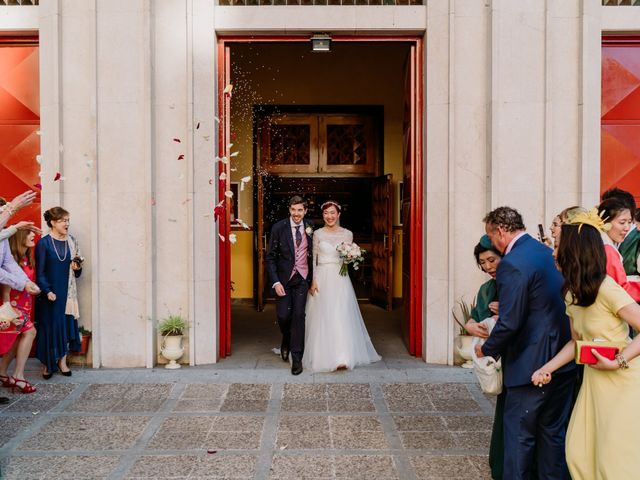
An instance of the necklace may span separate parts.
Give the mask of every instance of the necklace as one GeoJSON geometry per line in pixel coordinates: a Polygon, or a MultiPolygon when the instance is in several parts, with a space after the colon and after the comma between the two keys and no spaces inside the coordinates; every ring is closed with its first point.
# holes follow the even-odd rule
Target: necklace
{"type": "Polygon", "coordinates": [[[66,240],[65,243],[64,254],[62,258],[60,256],[58,252],[57,251],[53,237],[54,236],[50,236],[52,245],[55,253],[57,257],[60,262],[64,262],[66,260],[68,252],[68,243],[66,240]]]}

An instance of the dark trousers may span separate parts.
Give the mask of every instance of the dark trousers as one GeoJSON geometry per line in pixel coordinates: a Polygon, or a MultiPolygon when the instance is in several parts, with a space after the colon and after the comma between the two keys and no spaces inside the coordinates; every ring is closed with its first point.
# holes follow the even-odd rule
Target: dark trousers
{"type": "Polygon", "coordinates": [[[572,396],[575,383],[575,371],[554,375],[552,382],[541,388],[531,384],[507,389],[504,416],[504,455],[505,459],[503,478],[511,480],[528,480],[538,478],[548,480],[570,478],[565,459],[565,438],[567,422],[570,413],[572,396]],[[534,463],[537,468],[537,474],[534,474],[534,463]]]}
{"type": "Polygon", "coordinates": [[[302,360],[304,349],[305,325],[305,308],[307,295],[309,288],[308,282],[297,271],[294,276],[290,279],[285,288],[286,295],[282,297],[276,295],[276,313],[279,327],[283,336],[283,345],[288,346],[293,360],[298,361],[302,360]]]}

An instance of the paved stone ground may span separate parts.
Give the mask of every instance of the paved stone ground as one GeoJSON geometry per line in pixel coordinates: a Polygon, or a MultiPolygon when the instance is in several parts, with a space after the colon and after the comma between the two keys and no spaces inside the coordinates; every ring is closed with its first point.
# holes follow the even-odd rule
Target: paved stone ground
{"type": "MultiPolygon", "coordinates": [[[[472,373],[458,367],[429,366],[407,354],[397,333],[388,327],[389,317],[376,320],[376,310],[363,306],[370,332],[383,361],[364,368],[327,374],[290,375],[287,365],[270,351],[279,338],[268,316],[253,317],[249,308],[243,318],[262,323],[245,330],[252,335],[235,335],[234,355],[214,366],[183,368],[179,370],[151,369],[75,369],[71,379],[56,374],[50,381],[38,380],[36,393],[28,395],[1,392],[13,401],[0,409],[0,477],[10,479],[311,479],[489,479],[487,457],[494,404],[482,394],[472,373]]],[[[39,379],[37,362],[30,360],[27,379],[39,379]]]]}
{"type": "Polygon", "coordinates": [[[493,406],[466,372],[456,367],[422,367],[407,378],[407,371],[390,371],[375,381],[371,370],[291,377],[287,370],[251,371],[188,368],[178,371],[154,370],[76,370],[71,380],[57,375],[48,383],[40,382],[34,395],[10,394],[12,403],[0,410],[0,458],[4,478],[24,480],[34,478],[186,479],[205,478],[244,479],[352,478],[375,479],[490,478],[486,464],[493,406]]]}

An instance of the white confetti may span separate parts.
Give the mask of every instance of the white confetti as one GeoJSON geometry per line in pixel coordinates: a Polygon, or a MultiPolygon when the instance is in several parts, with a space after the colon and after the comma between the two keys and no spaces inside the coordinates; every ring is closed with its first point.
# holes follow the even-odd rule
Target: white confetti
{"type": "Polygon", "coordinates": [[[229,241],[231,244],[235,244],[237,240],[236,235],[237,234],[231,233],[229,236],[229,241]]]}
{"type": "Polygon", "coordinates": [[[224,172],[222,172],[219,176],[219,180],[226,180],[227,176],[228,175],[224,172]]]}
{"type": "Polygon", "coordinates": [[[218,123],[220,123],[220,119],[216,116],[214,116],[214,121],[218,123]]]}
{"type": "Polygon", "coordinates": [[[42,160],[42,156],[40,155],[36,155],[36,162],[39,164],[41,164],[42,160]]]}
{"type": "Polygon", "coordinates": [[[220,240],[224,242],[225,241],[225,237],[223,235],[219,234],[218,235],[220,239],[220,240]]]}
{"type": "Polygon", "coordinates": [[[239,153],[241,152],[237,151],[232,153],[231,152],[230,157],[234,157],[238,155],[239,155],[239,153]]]}
{"type": "Polygon", "coordinates": [[[242,178],[241,177],[241,182],[244,183],[250,182],[251,180],[251,176],[246,176],[242,178]]]}
{"type": "Polygon", "coordinates": [[[36,133],[36,135],[40,136],[41,135],[41,131],[39,130],[38,130],[34,133],[36,133]]]}
{"type": "Polygon", "coordinates": [[[229,143],[227,147],[228,151],[229,150],[233,147],[233,143],[229,143]]]}
{"type": "Polygon", "coordinates": [[[233,191],[229,190],[227,191],[225,191],[225,196],[228,198],[233,198],[234,194],[233,191]]]}
{"type": "Polygon", "coordinates": [[[204,141],[209,141],[210,135],[205,135],[202,137],[206,140],[204,141]]]}
{"type": "Polygon", "coordinates": [[[242,227],[247,230],[250,228],[247,223],[242,222],[242,227]]]}

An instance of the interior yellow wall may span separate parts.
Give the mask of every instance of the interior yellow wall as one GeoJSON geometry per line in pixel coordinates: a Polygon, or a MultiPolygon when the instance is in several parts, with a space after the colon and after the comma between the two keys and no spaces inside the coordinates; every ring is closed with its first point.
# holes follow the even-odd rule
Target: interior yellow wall
{"type": "MultiPolygon", "coordinates": [[[[408,50],[407,44],[393,42],[381,43],[332,43],[331,53],[312,53],[307,42],[299,44],[236,44],[231,47],[233,95],[231,103],[231,125],[232,151],[240,152],[232,161],[231,181],[238,181],[243,177],[252,175],[253,159],[253,105],[382,105],[384,109],[384,172],[393,174],[394,191],[397,191],[397,182],[402,179],[402,131],[404,88],[404,63],[408,50]]],[[[233,298],[253,297],[253,243],[251,233],[243,232],[248,235],[247,240],[238,240],[232,251],[231,261],[234,284],[233,298]]],[[[253,227],[253,185],[251,181],[239,195],[239,218],[253,227]]],[[[394,224],[397,224],[397,195],[394,195],[394,224]]]]}

